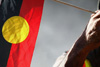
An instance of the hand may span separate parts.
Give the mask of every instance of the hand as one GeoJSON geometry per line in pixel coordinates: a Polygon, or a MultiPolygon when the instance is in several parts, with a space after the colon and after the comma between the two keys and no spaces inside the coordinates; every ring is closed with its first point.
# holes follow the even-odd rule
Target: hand
{"type": "Polygon", "coordinates": [[[96,14],[92,14],[89,22],[88,24],[85,31],[85,36],[86,36],[86,39],[88,43],[93,44],[96,47],[100,46],[99,42],[100,43],[100,10],[96,11],[96,14]],[[95,44],[95,45],[94,44],[95,44]],[[96,45],[97,44],[97,45],[96,45]]]}
{"type": "Polygon", "coordinates": [[[96,14],[92,14],[89,22],[87,26],[82,34],[78,39],[73,45],[69,51],[68,52],[67,57],[66,55],[66,60],[65,67],[82,67],[85,60],[90,51],[99,47],[100,45],[100,11],[96,11],[96,14]]]}

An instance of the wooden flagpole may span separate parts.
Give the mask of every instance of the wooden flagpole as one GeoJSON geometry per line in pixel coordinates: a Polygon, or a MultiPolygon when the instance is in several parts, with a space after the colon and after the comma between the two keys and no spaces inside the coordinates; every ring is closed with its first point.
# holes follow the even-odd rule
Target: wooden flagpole
{"type": "Polygon", "coordinates": [[[85,9],[79,7],[68,3],[62,2],[64,1],[55,0],[54,1],[67,5],[78,9],[91,13],[95,13],[95,12],[85,9]]]}

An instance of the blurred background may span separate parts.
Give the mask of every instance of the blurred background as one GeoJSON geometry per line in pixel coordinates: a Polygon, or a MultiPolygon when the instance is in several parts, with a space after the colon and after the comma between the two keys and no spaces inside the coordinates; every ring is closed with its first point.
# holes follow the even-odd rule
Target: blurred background
{"type": "MultiPolygon", "coordinates": [[[[58,3],[52,0],[45,0],[44,5],[43,13],[41,22],[38,36],[34,52],[32,61],[31,66],[32,67],[52,67],[55,62],[57,58],[58,57],[63,53],[71,48],[71,47],[76,40],[81,34],[85,28],[85,27],[87,24],[90,18],[91,13],[90,13],[80,10],[77,9],[69,6],[58,3]]],[[[93,11],[97,10],[97,0],[60,0],[66,2],[67,2],[80,7],[93,11]]]]}

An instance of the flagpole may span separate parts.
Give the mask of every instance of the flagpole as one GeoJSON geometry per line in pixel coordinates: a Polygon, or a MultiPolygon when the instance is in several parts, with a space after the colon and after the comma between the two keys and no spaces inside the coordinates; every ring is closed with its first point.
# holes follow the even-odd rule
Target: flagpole
{"type": "Polygon", "coordinates": [[[68,3],[62,2],[64,1],[55,0],[54,1],[67,5],[78,9],[81,10],[91,13],[95,13],[95,12],[82,8],[79,7],[68,3]]]}

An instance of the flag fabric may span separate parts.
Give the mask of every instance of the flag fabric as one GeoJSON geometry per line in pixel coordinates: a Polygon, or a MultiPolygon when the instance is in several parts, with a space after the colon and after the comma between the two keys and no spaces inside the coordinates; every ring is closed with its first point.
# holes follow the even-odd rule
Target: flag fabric
{"type": "Polygon", "coordinates": [[[32,57],[36,41],[38,33],[41,20],[43,8],[44,0],[1,0],[0,5],[0,67],[30,67],[32,57]]]}
{"type": "Polygon", "coordinates": [[[92,67],[92,66],[89,60],[87,59],[86,59],[83,65],[83,67],[92,67]]]}

